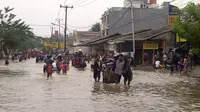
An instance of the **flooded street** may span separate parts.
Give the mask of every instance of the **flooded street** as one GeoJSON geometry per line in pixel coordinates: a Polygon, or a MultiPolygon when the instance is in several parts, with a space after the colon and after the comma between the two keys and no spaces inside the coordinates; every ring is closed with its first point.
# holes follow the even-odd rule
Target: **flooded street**
{"type": "Polygon", "coordinates": [[[71,67],[69,72],[67,76],[54,74],[52,80],[46,80],[46,76],[43,74],[42,70],[43,64],[36,64],[34,58],[25,62],[19,63],[12,63],[8,66],[4,66],[1,62],[0,69],[0,112],[174,112],[180,112],[179,111],[183,112],[200,111],[200,86],[199,88],[200,80],[197,78],[187,77],[178,75],[170,76],[169,73],[164,74],[152,72],[134,71],[134,77],[130,87],[124,87],[122,83],[119,85],[112,84],[110,85],[99,83],[95,83],[92,77],[92,73],[89,68],[84,71],[80,71],[72,67],[71,67]]]}

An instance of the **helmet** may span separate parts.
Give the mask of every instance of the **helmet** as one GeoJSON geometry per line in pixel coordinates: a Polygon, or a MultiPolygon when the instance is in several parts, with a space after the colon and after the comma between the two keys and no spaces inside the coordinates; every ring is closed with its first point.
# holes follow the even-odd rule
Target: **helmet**
{"type": "Polygon", "coordinates": [[[117,53],[113,55],[115,56],[113,57],[116,57],[120,54],[117,53]]]}
{"type": "Polygon", "coordinates": [[[79,51],[82,51],[80,48],[79,51]]]}

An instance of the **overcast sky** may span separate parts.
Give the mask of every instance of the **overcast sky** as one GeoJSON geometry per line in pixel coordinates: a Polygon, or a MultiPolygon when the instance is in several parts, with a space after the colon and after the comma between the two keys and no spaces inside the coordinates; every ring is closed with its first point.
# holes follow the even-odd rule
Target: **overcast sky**
{"type": "MultiPolygon", "coordinates": [[[[17,17],[22,19],[28,24],[30,24],[33,29],[34,33],[39,36],[49,36],[50,34],[50,26],[34,26],[37,25],[50,25],[52,21],[53,22],[56,23],[55,18],[56,20],[59,10],[60,4],[64,4],[65,0],[2,0],[0,4],[1,9],[2,8],[6,6],[11,6],[9,7],[15,8],[14,13],[17,14],[17,17]]],[[[107,8],[114,7],[119,7],[123,6],[123,0],[73,0],[67,0],[67,4],[72,5],[70,4],[74,4],[75,9],[69,9],[68,14],[69,12],[68,19],[68,24],[72,26],[79,27],[86,27],[91,25],[95,23],[95,22],[99,22],[101,16],[107,8]],[[81,6],[86,5],[83,7],[81,6]],[[87,4],[90,3],[92,4],[87,4]]],[[[64,19],[64,9],[61,9],[60,13],[59,18],[64,19]]],[[[78,28],[74,28],[69,26],[69,28],[71,31],[78,28]]],[[[89,28],[87,28],[80,28],[77,30],[85,30],[89,28]]],[[[163,2],[163,0],[159,0],[159,3],[163,2]]],[[[179,1],[183,1],[183,0],[176,0],[179,1]]],[[[188,1],[189,0],[185,0],[184,1],[188,1]]],[[[64,23],[64,21],[61,22],[64,23]]],[[[169,0],[164,0],[167,1],[169,0]]]]}

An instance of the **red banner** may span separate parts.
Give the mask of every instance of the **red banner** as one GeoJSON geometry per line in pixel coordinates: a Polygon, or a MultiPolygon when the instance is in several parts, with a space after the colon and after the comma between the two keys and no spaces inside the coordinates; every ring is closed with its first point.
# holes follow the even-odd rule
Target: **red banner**
{"type": "Polygon", "coordinates": [[[157,4],[157,0],[150,0],[149,3],[152,4],[157,4]]]}

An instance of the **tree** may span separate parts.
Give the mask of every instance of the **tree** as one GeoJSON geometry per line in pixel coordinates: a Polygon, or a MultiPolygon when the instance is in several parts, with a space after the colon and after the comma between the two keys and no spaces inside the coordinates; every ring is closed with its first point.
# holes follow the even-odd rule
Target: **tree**
{"type": "Polygon", "coordinates": [[[100,30],[100,23],[95,23],[91,28],[89,31],[94,32],[100,32],[101,28],[100,30]]]}
{"type": "Polygon", "coordinates": [[[15,9],[7,7],[6,7],[5,6],[4,10],[0,10],[0,35],[1,51],[3,50],[5,54],[8,54],[7,50],[14,50],[18,48],[24,48],[22,49],[30,48],[34,43],[35,36],[31,30],[32,30],[29,25],[26,25],[25,22],[20,19],[14,20],[16,16],[16,15],[10,12],[15,9]]]}
{"type": "Polygon", "coordinates": [[[177,32],[179,36],[184,38],[192,45],[193,49],[200,49],[200,43],[199,45],[200,41],[200,6],[190,2],[187,6],[180,10],[180,23],[178,23],[173,26],[173,29],[177,32]]]}

